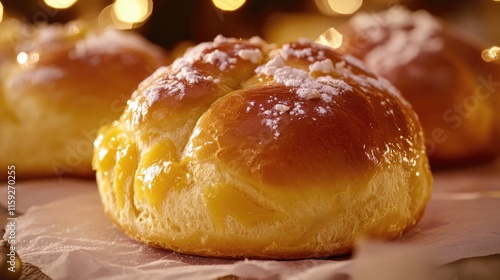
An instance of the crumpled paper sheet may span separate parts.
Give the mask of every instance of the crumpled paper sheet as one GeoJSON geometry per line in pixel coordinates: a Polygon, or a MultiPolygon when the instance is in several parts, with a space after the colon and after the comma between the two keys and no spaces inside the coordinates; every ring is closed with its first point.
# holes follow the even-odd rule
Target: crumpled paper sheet
{"type": "MultiPolygon", "coordinates": [[[[58,183],[59,187],[70,188],[78,184],[78,192],[45,204],[33,206],[22,216],[18,218],[17,238],[18,252],[23,260],[38,266],[45,274],[54,279],[216,279],[223,276],[232,275],[247,279],[262,279],[266,280],[283,279],[297,280],[314,279],[436,279],[444,273],[438,267],[459,259],[500,254],[500,162],[484,167],[435,173],[435,184],[433,196],[422,219],[417,226],[398,239],[390,242],[360,240],[351,259],[315,259],[292,261],[232,260],[191,256],[149,247],[131,240],[114,227],[104,214],[94,182],[69,181],[58,183]]],[[[23,196],[35,196],[42,191],[47,195],[47,191],[39,187],[30,187],[30,182],[21,187],[23,196]]]]}

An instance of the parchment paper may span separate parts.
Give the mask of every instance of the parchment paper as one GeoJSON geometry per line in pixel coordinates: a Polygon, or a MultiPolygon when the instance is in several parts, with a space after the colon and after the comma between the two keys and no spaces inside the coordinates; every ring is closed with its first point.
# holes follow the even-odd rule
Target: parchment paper
{"type": "Polygon", "coordinates": [[[104,215],[94,181],[69,180],[62,182],[27,182],[18,185],[19,195],[30,199],[35,206],[24,205],[28,210],[24,215],[18,218],[16,235],[19,253],[22,259],[39,267],[45,274],[54,279],[212,279],[232,275],[245,279],[336,279],[445,279],[443,275],[451,273],[442,269],[442,265],[465,258],[500,254],[500,162],[486,166],[435,173],[435,183],[433,196],[422,219],[417,226],[397,240],[386,242],[360,240],[353,255],[342,258],[287,261],[234,260],[195,257],[149,247],[131,240],[114,227],[104,215]],[[45,193],[43,203],[38,203],[36,198],[41,192],[45,193]],[[53,186],[43,189],[43,185],[53,186]],[[55,200],[47,202],[51,196],[55,200]],[[74,187],[73,193],[67,190],[74,187]]]}

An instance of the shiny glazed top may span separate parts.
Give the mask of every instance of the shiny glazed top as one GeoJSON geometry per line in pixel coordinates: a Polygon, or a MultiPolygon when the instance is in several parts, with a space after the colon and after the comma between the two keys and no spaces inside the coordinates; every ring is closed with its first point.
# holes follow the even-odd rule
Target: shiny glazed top
{"type": "Polygon", "coordinates": [[[281,188],[307,189],[310,184],[323,187],[334,186],[340,180],[355,182],[375,175],[378,170],[389,168],[395,163],[409,171],[415,170],[412,180],[422,176],[428,178],[430,174],[419,174],[417,166],[427,165],[421,126],[412,108],[389,83],[371,73],[355,58],[337,53],[333,49],[304,40],[277,47],[256,38],[248,40],[229,39],[219,36],[213,42],[201,44],[190,50],[170,66],[161,68],[141,84],[130,100],[122,117],[109,128],[104,128],[96,142],[95,166],[101,170],[111,170],[121,157],[128,157],[123,168],[135,171],[135,194],[159,203],[169,187],[189,187],[191,181],[188,167],[191,161],[215,162],[228,173],[257,188],[281,188]],[[133,154],[117,151],[126,141],[132,146],[133,154]],[[105,158],[116,153],[118,158],[107,164],[105,158]],[[162,150],[151,158],[151,150],[162,150]]]}

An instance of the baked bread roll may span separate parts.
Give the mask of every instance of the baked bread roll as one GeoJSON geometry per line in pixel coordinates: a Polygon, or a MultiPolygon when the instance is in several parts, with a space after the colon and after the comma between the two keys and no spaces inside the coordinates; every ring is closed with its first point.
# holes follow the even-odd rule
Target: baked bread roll
{"type": "Polygon", "coordinates": [[[299,41],[281,46],[269,45],[260,39],[240,40],[218,36],[213,42],[203,43],[193,48],[171,65],[158,70],[137,88],[119,120],[101,129],[95,143],[93,164],[105,212],[116,225],[131,237],[151,245],[194,255],[239,258],[290,259],[327,256],[348,253],[359,236],[388,239],[397,237],[417,223],[431,194],[432,179],[425,152],[422,128],[414,111],[393,86],[364,69],[360,61],[309,41],[299,41]]]}
{"type": "Polygon", "coordinates": [[[500,152],[500,90],[497,83],[500,79],[500,65],[498,61],[488,63],[481,58],[481,53],[487,46],[442,23],[425,11],[412,12],[402,7],[397,6],[380,13],[358,13],[340,30],[343,35],[342,51],[353,55],[363,60],[369,69],[386,78],[398,89],[413,106],[418,114],[425,131],[428,156],[433,166],[457,164],[490,158],[500,152]]]}
{"type": "MultiPolygon", "coordinates": [[[[4,61],[8,64],[2,76],[1,88],[0,123],[0,166],[16,165],[18,179],[46,177],[81,176],[94,177],[91,165],[95,136],[99,127],[119,117],[123,110],[126,102],[139,83],[159,67],[168,63],[167,58],[161,49],[137,35],[109,28],[101,28],[93,27],[82,22],[74,22],[63,25],[41,25],[33,27],[18,25],[16,35],[10,38],[7,49],[13,50],[4,61]]],[[[6,178],[6,173],[3,173],[1,180],[6,178]]]]}

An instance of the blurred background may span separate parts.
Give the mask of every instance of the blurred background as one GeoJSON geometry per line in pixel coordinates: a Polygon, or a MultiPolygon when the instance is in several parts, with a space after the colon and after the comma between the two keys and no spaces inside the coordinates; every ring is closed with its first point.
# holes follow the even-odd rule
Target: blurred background
{"type": "Polygon", "coordinates": [[[404,5],[413,10],[424,9],[492,45],[500,45],[500,0],[439,0],[435,1],[425,0],[304,0],[133,0],[0,0],[0,20],[14,17],[29,23],[42,22],[66,22],[77,19],[84,19],[102,25],[113,25],[120,29],[132,29],[141,33],[149,39],[167,49],[171,49],[183,42],[197,43],[213,39],[218,34],[237,37],[249,37],[257,35],[271,42],[284,42],[303,37],[314,39],[330,27],[338,26],[348,19],[350,15],[359,11],[374,11],[386,9],[397,4],[404,5]]]}

